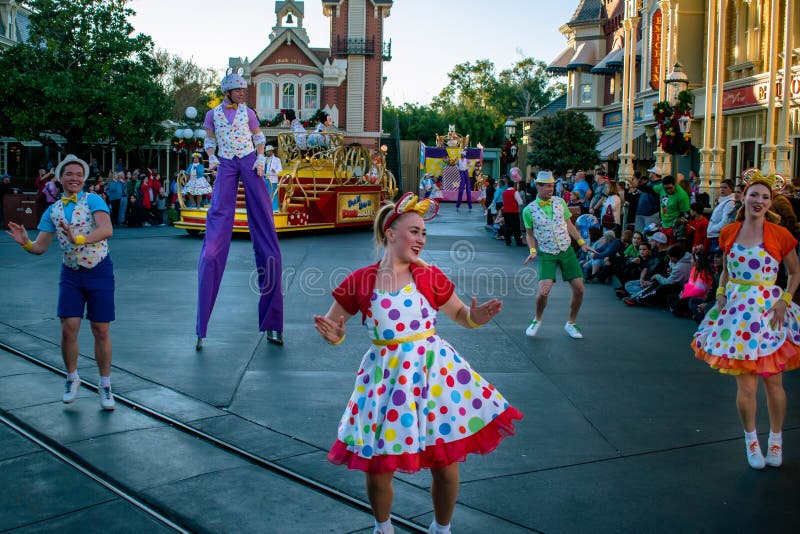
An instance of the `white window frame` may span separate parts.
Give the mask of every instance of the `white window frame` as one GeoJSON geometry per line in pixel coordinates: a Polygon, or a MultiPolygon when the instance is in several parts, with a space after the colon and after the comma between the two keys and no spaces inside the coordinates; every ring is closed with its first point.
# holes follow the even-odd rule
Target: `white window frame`
{"type": "Polygon", "coordinates": [[[294,81],[282,81],[280,85],[280,101],[281,109],[290,109],[297,110],[298,108],[297,103],[297,83],[294,81]],[[287,95],[287,88],[291,88],[291,96],[287,95]],[[292,102],[287,104],[287,98],[291,98],[292,102]]]}
{"type": "Polygon", "coordinates": [[[302,83],[303,91],[303,110],[313,114],[320,106],[320,84],[316,81],[306,81],[302,83]],[[308,91],[312,86],[314,90],[313,101],[312,105],[308,105],[309,99],[308,91]]]}
{"type": "Polygon", "coordinates": [[[257,110],[268,110],[275,109],[274,100],[275,102],[275,85],[273,81],[263,79],[257,81],[257,110]]]}

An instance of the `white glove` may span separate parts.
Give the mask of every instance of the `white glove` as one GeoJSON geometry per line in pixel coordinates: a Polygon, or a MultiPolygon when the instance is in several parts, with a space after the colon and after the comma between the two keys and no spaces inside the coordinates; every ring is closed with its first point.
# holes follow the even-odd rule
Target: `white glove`
{"type": "Polygon", "coordinates": [[[258,155],[256,159],[254,164],[253,169],[256,169],[260,167],[263,171],[266,165],[266,156],[262,154],[263,155],[258,155]]]}
{"type": "Polygon", "coordinates": [[[213,170],[214,169],[220,165],[220,161],[216,155],[213,154],[209,156],[209,170],[213,170]]]}

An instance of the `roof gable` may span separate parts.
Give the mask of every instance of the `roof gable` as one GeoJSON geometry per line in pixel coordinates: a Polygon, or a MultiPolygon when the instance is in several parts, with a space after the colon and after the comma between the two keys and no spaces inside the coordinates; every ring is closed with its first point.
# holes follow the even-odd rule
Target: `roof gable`
{"type": "Polygon", "coordinates": [[[300,38],[295,35],[292,29],[288,29],[269,44],[263,51],[258,54],[250,64],[251,72],[257,68],[263,66],[275,65],[267,60],[280,51],[280,58],[291,57],[300,61],[295,61],[285,64],[290,65],[295,64],[312,66],[322,71],[324,67],[323,61],[319,56],[319,49],[312,49],[300,38]]]}

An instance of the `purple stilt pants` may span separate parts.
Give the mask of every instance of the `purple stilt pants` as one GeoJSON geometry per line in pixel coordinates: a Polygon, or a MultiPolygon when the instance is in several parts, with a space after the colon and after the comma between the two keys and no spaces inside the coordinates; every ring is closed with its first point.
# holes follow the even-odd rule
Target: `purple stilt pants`
{"type": "Polygon", "coordinates": [[[257,156],[254,152],[242,158],[225,159],[221,157],[212,195],[212,202],[207,214],[205,236],[200,255],[198,271],[198,302],[196,332],[199,337],[206,337],[208,323],[219,289],[230,247],[239,179],[241,177],[244,187],[249,230],[255,254],[260,298],[259,303],[259,331],[270,330],[283,332],[283,302],[281,290],[281,254],[274,224],[271,204],[264,181],[252,168],[257,156]]]}
{"type": "Polygon", "coordinates": [[[472,204],[471,195],[470,180],[469,176],[468,171],[459,171],[460,175],[460,181],[458,191],[457,201],[456,206],[460,208],[461,202],[462,190],[465,191],[468,205],[471,210],[472,204]]]}

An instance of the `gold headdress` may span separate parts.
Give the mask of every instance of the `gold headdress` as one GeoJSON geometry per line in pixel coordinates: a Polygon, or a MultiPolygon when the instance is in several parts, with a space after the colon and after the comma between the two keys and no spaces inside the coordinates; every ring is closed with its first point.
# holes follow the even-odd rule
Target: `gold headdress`
{"type": "Polygon", "coordinates": [[[417,196],[410,192],[403,195],[396,204],[394,209],[386,219],[383,226],[384,231],[401,215],[405,213],[413,212],[418,214],[426,221],[430,220],[437,215],[439,206],[436,200],[430,198],[419,201],[417,196]]]}
{"type": "Polygon", "coordinates": [[[771,190],[782,190],[786,184],[786,180],[782,175],[778,174],[765,175],[757,168],[749,168],[742,172],[742,180],[746,188],[753,184],[759,183],[765,185],[771,190]]]}

